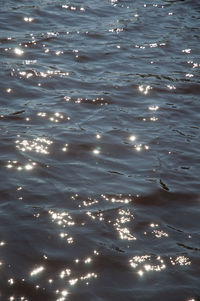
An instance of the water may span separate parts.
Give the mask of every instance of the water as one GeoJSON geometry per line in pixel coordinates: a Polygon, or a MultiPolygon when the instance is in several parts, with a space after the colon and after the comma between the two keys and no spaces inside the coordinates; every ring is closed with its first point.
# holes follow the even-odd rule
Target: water
{"type": "Polygon", "coordinates": [[[72,1],[0,0],[0,137],[1,141],[0,156],[0,300],[55,301],[75,301],[146,300],[195,301],[200,300],[200,259],[199,202],[200,154],[199,101],[200,85],[199,80],[200,4],[198,0],[172,1],[115,1],[101,0],[72,1]]]}

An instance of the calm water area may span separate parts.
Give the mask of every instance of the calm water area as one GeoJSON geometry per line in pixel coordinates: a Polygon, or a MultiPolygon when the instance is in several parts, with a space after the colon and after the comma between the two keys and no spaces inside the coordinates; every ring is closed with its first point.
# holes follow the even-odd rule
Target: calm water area
{"type": "Polygon", "coordinates": [[[200,0],[42,0],[0,0],[0,301],[200,301],[200,0]]]}

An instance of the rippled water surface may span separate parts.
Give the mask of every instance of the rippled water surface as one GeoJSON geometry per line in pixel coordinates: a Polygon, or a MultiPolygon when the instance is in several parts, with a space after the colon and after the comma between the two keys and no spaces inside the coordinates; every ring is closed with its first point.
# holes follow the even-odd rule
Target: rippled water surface
{"type": "Polygon", "coordinates": [[[137,301],[143,300],[200,301],[200,112],[200,0],[134,0],[84,0],[45,0],[41,1],[13,0],[0,0],[0,221],[0,300],[20,301],[111,301],[116,300],[137,301]]]}

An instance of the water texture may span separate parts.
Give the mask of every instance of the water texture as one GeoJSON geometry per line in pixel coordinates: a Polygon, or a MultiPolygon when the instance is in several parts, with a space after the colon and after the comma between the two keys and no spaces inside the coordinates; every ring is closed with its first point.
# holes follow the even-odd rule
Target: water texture
{"type": "Polygon", "coordinates": [[[0,300],[21,301],[116,301],[120,300],[133,301],[160,300],[165,301],[200,301],[200,96],[200,0],[144,0],[101,0],[70,1],[60,0],[18,0],[0,1],[0,251],[0,300]]]}

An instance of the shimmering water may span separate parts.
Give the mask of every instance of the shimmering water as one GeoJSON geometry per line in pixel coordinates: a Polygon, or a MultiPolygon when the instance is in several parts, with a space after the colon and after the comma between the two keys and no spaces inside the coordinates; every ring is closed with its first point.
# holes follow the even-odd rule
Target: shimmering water
{"type": "Polygon", "coordinates": [[[87,0],[83,1],[47,0],[39,1],[15,0],[0,0],[0,199],[0,300],[61,301],[161,300],[179,301],[200,300],[200,111],[199,99],[200,91],[200,46],[200,0],[171,1],[161,0],[147,1],[87,0]]]}

